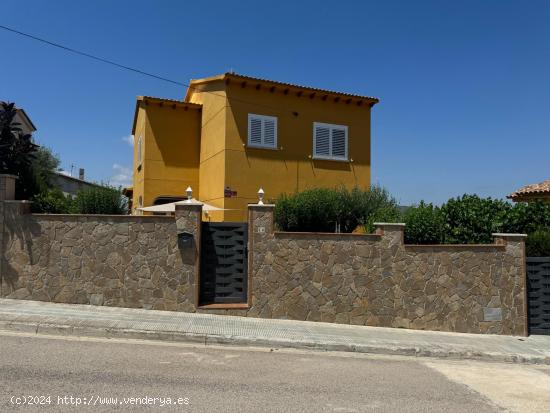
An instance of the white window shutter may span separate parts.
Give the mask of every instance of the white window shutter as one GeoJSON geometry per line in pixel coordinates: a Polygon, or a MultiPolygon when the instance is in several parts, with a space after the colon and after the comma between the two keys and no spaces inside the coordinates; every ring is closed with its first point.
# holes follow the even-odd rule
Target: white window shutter
{"type": "Polygon", "coordinates": [[[248,145],[252,147],[259,147],[276,149],[277,145],[277,117],[253,114],[248,114],[248,145]]]}
{"type": "Polygon", "coordinates": [[[342,128],[335,128],[337,127],[331,129],[332,135],[332,151],[331,156],[337,158],[347,158],[347,137],[346,130],[342,128]]]}
{"type": "Polygon", "coordinates": [[[249,144],[256,145],[262,145],[262,123],[261,119],[254,117],[249,117],[249,144]]]}
{"type": "Polygon", "coordinates": [[[318,159],[339,160],[348,160],[348,130],[347,126],[314,122],[314,138],[313,157],[318,159]]]}
{"type": "Polygon", "coordinates": [[[275,147],[276,143],[276,121],[273,119],[264,119],[263,123],[264,127],[264,140],[262,144],[269,147],[275,147]]]}
{"type": "Polygon", "coordinates": [[[315,136],[314,151],[314,155],[323,156],[327,157],[331,155],[330,150],[330,129],[325,126],[315,125],[315,136]]]}

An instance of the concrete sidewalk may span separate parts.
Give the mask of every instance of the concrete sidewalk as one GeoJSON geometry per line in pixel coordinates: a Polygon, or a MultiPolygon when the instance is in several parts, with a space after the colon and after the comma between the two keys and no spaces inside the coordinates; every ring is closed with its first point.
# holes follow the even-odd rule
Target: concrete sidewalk
{"type": "Polygon", "coordinates": [[[63,304],[7,299],[0,299],[0,330],[32,332],[39,334],[48,334],[111,338],[129,338],[201,343],[205,345],[232,345],[274,348],[290,348],[395,355],[402,355],[541,364],[550,364],[550,336],[521,337],[435,332],[285,320],[258,319],[241,317],[121,308],[63,304]]]}

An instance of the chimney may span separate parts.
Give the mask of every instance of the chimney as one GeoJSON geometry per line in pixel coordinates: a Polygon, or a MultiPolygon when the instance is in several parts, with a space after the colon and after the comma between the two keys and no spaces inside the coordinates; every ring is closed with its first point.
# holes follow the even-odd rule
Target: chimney
{"type": "Polygon", "coordinates": [[[84,168],[80,168],[79,171],[79,178],[80,180],[84,180],[85,176],[85,172],[84,168]]]}

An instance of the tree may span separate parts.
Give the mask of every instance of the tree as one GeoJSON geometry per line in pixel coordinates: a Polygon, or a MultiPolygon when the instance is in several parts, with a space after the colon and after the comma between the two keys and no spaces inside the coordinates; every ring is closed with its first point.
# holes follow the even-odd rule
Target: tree
{"type": "MultiPolygon", "coordinates": [[[[20,123],[15,121],[15,117],[18,113],[14,103],[0,102],[0,173],[6,173],[16,175],[20,180],[29,175],[32,161],[36,158],[37,145],[33,142],[31,134],[23,134],[20,123]]],[[[17,187],[24,187],[21,181],[17,187]]]]}
{"type": "Polygon", "coordinates": [[[0,110],[0,173],[6,173],[17,174],[22,170],[29,167],[34,158],[37,147],[32,140],[32,135],[23,133],[19,122],[14,121],[17,111],[14,103],[10,103],[2,102],[0,110]]]}
{"type": "Polygon", "coordinates": [[[32,134],[23,134],[20,123],[15,121],[17,110],[14,103],[1,102],[0,111],[0,173],[8,173],[16,175],[18,179],[16,186],[16,199],[30,199],[52,188],[52,178],[54,171],[58,169],[60,162],[59,158],[48,148],[34,144],[32,134]]]}
{"type": "Polygon", "coordinates": [[[53,153],[49,148],[40,145],[35,153],[35,157],[32,161],[30,166],[20,179],[19,191],[15,194],[21,199],[29,199],[52,188],[53,184],[52,179],[55,171],[59,168],[60,162],[59,157],[53,153]]]}

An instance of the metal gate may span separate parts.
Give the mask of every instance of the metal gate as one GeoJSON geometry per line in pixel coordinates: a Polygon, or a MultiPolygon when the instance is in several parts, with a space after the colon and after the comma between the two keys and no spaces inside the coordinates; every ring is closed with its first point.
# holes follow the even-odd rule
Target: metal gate
{"type": "Polygon", "coordinates": [[[528,301],[529,329],[531,334],[546,334],[550,335],[550,258],[546,257],[527,257],[526,261],[528,292],[528,301]]]}
{"type": "Polygon", "coordinates": [[[244,223],[206,223],[202,222],[201,246],[200,286],[199,305],[234,303],[247,303],[247,251],[248,225],[244,223]]]}

